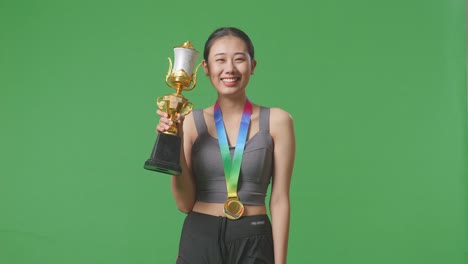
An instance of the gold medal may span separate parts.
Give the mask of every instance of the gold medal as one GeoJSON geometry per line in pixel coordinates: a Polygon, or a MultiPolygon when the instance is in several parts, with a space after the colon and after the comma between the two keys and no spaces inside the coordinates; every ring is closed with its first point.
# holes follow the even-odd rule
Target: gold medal
{"type": "Polygon", "coordinates": [[[234,220],[236,220],[240,218],[243,215],[244,211],[244,206],[237,197],[233,198],[228,198],[224,205],[224,212],[227,218],[234,220]]]}

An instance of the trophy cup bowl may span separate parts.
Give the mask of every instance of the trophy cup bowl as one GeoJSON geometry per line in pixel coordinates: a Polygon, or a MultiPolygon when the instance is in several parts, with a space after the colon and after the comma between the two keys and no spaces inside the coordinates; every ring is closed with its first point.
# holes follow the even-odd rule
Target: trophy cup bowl
{"type": "Polygon", "coordinates": [[[193,104],[180,93],[183,91],[189,91],[195,88],[197,81],[196,74],[201,64],[198,65],[195,71],[193,71],[195,63],[200,53],[195,50],[191,43],[188,41],[178,47],[174,48],[174,67],[172,67],[172,62],[169,57],[169,68],[166,77],[166,84],[177,92],[158,97],[156,101],[157,107],[168,114],[173,123],[166,131],[158,134],[153,150],[149,159],[144,163],[144,169],[160,172],[173,175],[180,175],[182,171],[180,165],[181,139],[178,135],[177,120],[179,115],[186,115],[190,114],[193,108],[193,104]]]}

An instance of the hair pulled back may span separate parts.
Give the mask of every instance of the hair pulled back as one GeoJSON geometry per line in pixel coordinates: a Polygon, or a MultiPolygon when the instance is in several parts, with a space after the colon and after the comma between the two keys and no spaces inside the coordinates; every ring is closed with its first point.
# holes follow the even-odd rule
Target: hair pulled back
{"type": "Polygon", "coordinates": [[[210,50],[214,42],[219,38],[226,36],[232,36],[240,38],[246,45],[251,59],[253,60],[254,58],[254,47],[252,42],[248,35],[246,33],[239,29],[234,27],[223,27],[216,29],[209,37],[205,43],[204,50],[204,59],[208,64],[208,59],[210,50]]]}

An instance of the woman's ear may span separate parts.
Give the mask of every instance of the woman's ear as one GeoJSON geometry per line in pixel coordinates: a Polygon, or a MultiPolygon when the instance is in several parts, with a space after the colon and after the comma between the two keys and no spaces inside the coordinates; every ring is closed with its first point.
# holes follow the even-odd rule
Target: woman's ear
{"type": "Polygon", "coordinates": [[[202,65],[204,69],[205,75],[207,75],[208,77],[209,73],[208,66],[206,61],[204,59],[202,62],[202,65]]]}
{"type": "Polygon", "coordinates": [[[256,60],[252,60],[251,65],[251,75],[255,74],[254,73],[255,68],[257,64],[257,61],[256,60]]]}

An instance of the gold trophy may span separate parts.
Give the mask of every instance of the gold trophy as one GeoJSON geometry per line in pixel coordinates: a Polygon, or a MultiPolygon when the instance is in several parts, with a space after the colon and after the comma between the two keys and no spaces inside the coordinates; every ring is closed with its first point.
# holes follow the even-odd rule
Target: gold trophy
{"type": "Polygon", "coordinates": [[[176,134],[178,133],[177,124],[178,114],[185,116],[191,112],[193,108],[193,104],[186,99],[181,93],[183,91],[189,91],[195,88],[197,81],[197,71],[201,64],[199,64],[193,73],[195,63],[199,55],[199,53],[188,40],[180,46],[174,49],[174,67],[172,67],[172,62],[169,57],[169,68],[165,80],[167,85],[177,92],[165,95],[157,98],[156,103],[158,108],[168,114],[173,123],[167,130],[162,133],[158,134],[151,156],[144,164],[144,169],[151,170],[173,175],[180,175],[181,171],[180,162],[181,138],[176,134]]]}

